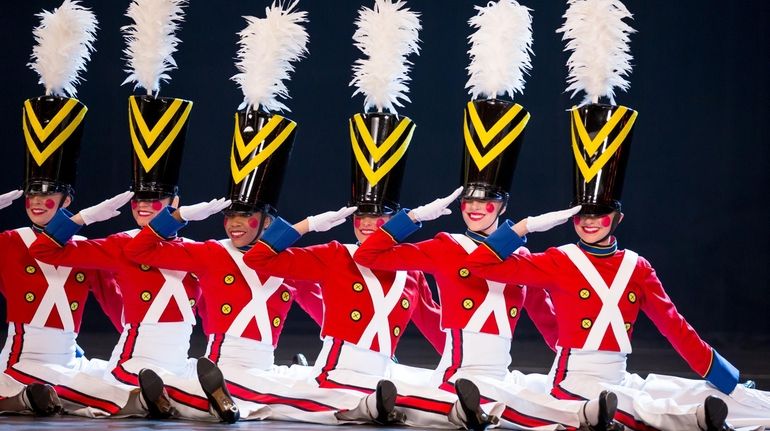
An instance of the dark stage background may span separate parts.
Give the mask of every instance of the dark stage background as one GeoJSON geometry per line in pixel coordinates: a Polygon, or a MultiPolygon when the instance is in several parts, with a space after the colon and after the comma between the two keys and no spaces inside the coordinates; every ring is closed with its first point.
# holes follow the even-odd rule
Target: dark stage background
{"type": "MultiPolygon", "coordinates": [[[[637,33],[631,38],[634,66],[629,93],[620,93],[617,101],[639,111],[624,194],[625,219],[618,232],[621,246],[632,248],[650,260],[682,314],[717,348],[757,341],[766,347],[770,332],[770,255],[769,154],[770,3],[759,1],[627,1],[637,33]]],[[[292,97],[287,103],[299,129],[280,204],[281,216],[291,221],[344,205],[348,198],[350,153],[346,118],[362,109],[363,98],[351,99],[351,64],[359,55],[352,45],[353,23],[361,1],[304,0],[300,6],[309,12],[310,55],[298,65],[289,86],[292,97]]],[[[184,204],[222,196],[227,190],[233,112],[241,101],[241,92],[229,79],[235,72],[236,33],[246,25],[242,15],[263,15],[267,1],[192,1],[188,9],[171,83],[162,84],[160,94],[194,100],[180,187],[184,204]]],[[[467,23],[479,1],[410,0],[409,6],[422,13],[422,54],[414,60],[409,105],[400,112],[413,118],[418,127],[410,149],[402,201],[405,206],[415,206],[451,192],[459,183],[462,108],[466,101],[467,23]]],[[[524,95],[515,99],[533,113],[514,179],[508,215],[515,218],[565,207],[571,196],[571,161],[566,110],[575,103],[564,93],[567,55],[555,30],[561,25],[565,1],[523,1],[534,10],[534,67],[524,95]]],[[[127,127],[127,98],[133,90],[120,84],[125,78],[120,27],[127,24],[126,1],[86,1],[101,21],[96,50],[77,95],[88,107],[74,210],[91,205],[128,188],[130,176],[130,144],[127,127]]],[[[3,82],[0,103],[2,159],[0,193],[19,187],[23,174],[24,146],[20,122],[22,101],[44,93],[34,72],[26,66],[33,46],[32,27],[38,23],[35,13],[58,6],[59,0],[9,2],[0,15],[0,76],[3,82]]],[[[530,236],[530,249],[537,251],[575,239],[571,227],[565,226],[548,233],[530,236]]],[[[187,227],[182,233],[195,240],[222,236],[221,215],[187,227]]],[[[83,229],[82,233],[93,238],[134,227],[127,210],[119,218],[83,229]]],[[[426,225],[413,239],[426,239],[441,230],[462,231],[462,220],[454,214],[426,225]]],[[[0,212],[0,229],[13,228],[27,224],[21,201],[0,212]]],[[[110,327],[91,300],[83,332],[110,331],[110,327]]],[[[302,245],[333,239],[354,240],[348,224],[328,233],[307,235],[302,245]]],[[[286,329],[289,333],[315,332],[303,314],[295,312],[286,329]]],[[[664,342],[651,324],[642,317],[634,336],[664,342]]],[[[522,323],[516,337],[536,337],[532,324],[522,323]]]]}

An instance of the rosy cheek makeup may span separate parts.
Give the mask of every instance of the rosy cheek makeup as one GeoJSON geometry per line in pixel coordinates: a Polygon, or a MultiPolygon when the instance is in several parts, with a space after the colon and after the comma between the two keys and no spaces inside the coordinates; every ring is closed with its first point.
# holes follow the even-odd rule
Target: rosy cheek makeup
{"type": "Polygon", "coordinates": [[[256,229],[258,226],[258,222],[257,218],[253,217],[252,217],[248,219],[248,223],[249,225],[252,229],[256,229]]]}
{"type": "Polygon", "coordinates": [[[376,224],[377,228],[379,228],[386,223],[384,219],[377,219],[376,224]]]}
{"type": "Polygon", "coordinates": [[[574,225],[579,225],[580,223],[580,216],[576,215],[574,216],[573,217],[573,221],[574,225]]]}
{"type": "Polygon", "coordinates": [[[492,203],[490,202],[486,204],[486,212],[489,213],[493,213],[495,210],[495,205],[492,203]]]}
{"type": "Polygon", "coordinates": [[[137,208],[138,206],[138,202],[135,200],[131,200],[130,204],[132,209],[132,210],[137,208]]]}
{"type": "Polygon", "coordinates": [[[153,210],[158,211],[159,211],[163,208],[163,204],[158,200],[154,200],[151,205],[153,210]]]}
{"type": "Polygon", "coordinates": [[[44,203],[47,209],[53,209],[55,206],[56,205],[53,199],[46,199],[44,203]]]}
{"type": "Polygon", "coordinates": [[[30,208],[31,206],[31,201],[29,197],[25,198],[25,206],[26,208],[30,208]]]}
{"type": "Polygon", "coordinates": [[[461,202],[461,207],[460,205],[461,211],[465,212],[463,211],[465,211],[467,207],[467,203],[465,202],[461,202]]]}
{"type": "Polygon", "coordinates": [[[360,228],[361,223],[361,219],[357,217],[354,217],[353,223],[354,221],[354,226],[356,229],[360,228]]]}
{"type": "Polygon", "coordinates": [[[611,224],[611,219],[609,216],[605,216],[601,218],[601,223],[603,227],[609,227],[611,224]]]}

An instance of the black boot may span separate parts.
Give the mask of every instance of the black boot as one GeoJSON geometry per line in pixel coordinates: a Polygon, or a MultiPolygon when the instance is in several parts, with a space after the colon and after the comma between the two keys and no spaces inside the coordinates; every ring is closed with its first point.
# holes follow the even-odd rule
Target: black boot
{"type": "Polygon", "coordinates": [[[49,384],[31,383],[25,387],[25,394],[32,410],[36,416],[50,416],[61,413],[62,409],[61,401],[53,388],[49,384]]]}
{"type": "Polygon", "coordinates": [[[377,417],[373,421],[380,425],[384,425],[399,424],[404,422],[406,418],[405,413],[395,410],[395,402],[397,395],[397,390],[394,384],[388,380],[380,380],[377,385],[375,394],[376,398],[377,417]]]}
{"type": "Polygon", "coordinates": [[[465,425],[468,430],[477,431],[482,431],[490,426],[498,423],[499,419],[493,415],[488,415],[480,408],[480,394],[477,386],[471,380],[461,378],[456,380],[455,387],[460,405],[466,417],[466,421],[465,425]]]}
{"type": "Polygon", "coordinates": [[[708,396],[704,403],[704,408],[706,427],[706,431],[733,431],[734,429],[725,421],[728,414],[728,408],[725,402],[718,397],[708,396]]]}
{"type": "Polygon", "coordinates": [[[203,390],[206,394],[211,406],[223,422],[231,424],[237,422],[240,417],[240,412],[225,384],[225,380],[221,371],[212,361],[207,358],[200,358],[197,363],[197,372],[199,381],[203,390]]]}
{"type": "Polygon", "coordinates": [[[298,353],[293,356],[292,361],[292,365],[295,365],[308,366],[308,362],[304,354],[300,353],[298,353]]]}
{"type": "Polygon", "coordinates": [[[617,396],[612,392],[605,390],[600,393],[598,401],[599,401],[599,416],[597,424],[588,426],[588,430],[593,431],[623,431],[625,427],[614,420],[617,409],[617,396]]]}
{"type": "Polygon", "coordinates": [[[172,416],[172,406],[168,394],[165,389],[164,384],[159,375],[152,370],[146,368],[139,371],[138,377],[141,394],[145,402],[149,414],[149,418],[154,419],[166,419],[172,416]]]}

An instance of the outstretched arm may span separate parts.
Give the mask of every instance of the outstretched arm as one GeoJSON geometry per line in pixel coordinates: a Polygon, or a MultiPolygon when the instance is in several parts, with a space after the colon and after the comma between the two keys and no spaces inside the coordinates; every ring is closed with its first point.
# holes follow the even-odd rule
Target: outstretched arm
{"type": "Polygon", "coordinates": [[[334,242],[326,244],[302,248],[296,247],[290,247],[304,234],[310,231],[320,231],[334,227],[344,222],[345,218],[357,209],[353,207],[309,217],[293,226],[279,216],[273,221],[257,243],[244,256],[244,262],[259,273],[296,280],[319,282],[327,277],[329,269],[333,267],[336,250],[340,245],[334,242]]]}
{"type": "Polygon", "coordinates": [[[703,377],[725,394],[730,394],[739,381],[739,371],[703,340],[678,311],[663,287],[655,272],[647,262],[643,260],[642,264],[646,272],[643,280],[644,288],[644,295],[641,309],[652,321],[658,329],[668,340],[679,354],[697,374],[703,377]]]}

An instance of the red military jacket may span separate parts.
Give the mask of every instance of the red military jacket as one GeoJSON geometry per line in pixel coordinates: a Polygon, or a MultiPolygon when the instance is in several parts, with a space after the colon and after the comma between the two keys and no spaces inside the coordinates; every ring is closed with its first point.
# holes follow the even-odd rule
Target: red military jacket
{"type": "MultiPolygon", "coordinates": [[[[432,239],[412,244],[406,243],[399,244],[387,230],[387,223],[366,241],[355,254],[355,260],[360,264],[383,270],[420,270],[433,275],[438,286],[442,328],[448,329],[462,329],[471,331],[511,337],[524,308],[552,350],[557,339],[557,326],[549,296],[541,289],[527,287],[513,283],[504,284],[490,283],[465,264],[469,251],[476,248],[478,243],[466,235],[438,234],[432,239]],[[498,308],[494,314],[489,307],[498,308]],[[486,299],[489,303],[480,310],[486,299]]],[[[389,223],[399,223],[395,216],[389,223]]]]}
{"type": "Polygon", "coordinates": [[[429,287],[422,273],[414,271],[396,273],[392,271],[373,271],[356,264],[352,257],[356,245],[344,245],[336,241],[324,244],[302,248],[292,247],[277,253],[266,241],[269,232],[287,223],[278,217],[272,224],[261,240],[244,257],[245,263],[258,271],[272,274],[276,276],[318,282],[321,286],[324,308],[324,317],[321,335],[338,338],[371,350],[393,355],[399,339],[411,319],[439,353],[443,351],[445,336],[439,325],[440,313],[438,305],[433,301],[429,287]]]}
{"type": "MultiPolygon", "coordinates": [[[[69,240],[61,245],[52,239],[57,233],[46,230],[46,234],[40,235],[30,248],[31,255],[40,260],[55,265],[67,265],[85,268],[106,270],[112,272],[120,287],[124,302],[124,323],[131,324],[167,322],[187,322],[194,325],[195,321],[192,308],[199,298],[200,292],[198,281],[188,272],[173,272],[144,263],[136,263],[124,255],[124,248],[140,230],[134,230],[111,235],[102,239],[80,240],[69,240]],[[174,293],[171,297],[167,296],[169,290],[164,291],[160,302],[153,308],[155,301],[164,286],[174,293]]],[[[55,219],[64,216],[61,212],[56,214],[55,219]]],[[[182,242],[180,237],[173,241],[182,242]]]]}
{"type": "Polygon", "coordinates": [[[704,377],[709,371],[712,361],[712,348],[702,340],[675,307],[648,261],[641,257],[631,260],[636,254],[628,250],[619,250],[607,256],[597,256],[586,252],[572,244],[572,248],[585,257],[596,270],[606,285],[597,289],[591,284],[569,257],[565,247],[549,248],[546,252],[526,255],[512,255],[502,261],[490,247],[479,247],[467,260],[468,268],[486,278],[503,282],[542,286],[549,291],[553,299],[559,323],[559,347],[606,351],[626,351],[620,346],[630,340],[639,311],[644,312],[695,372],[704,377]],[[602,323],[596,342],[597,346],[588,346],[587,341],[604,308],[619,309],[619,315],[607,325],[602,323]],[[606,298],[624,260],[628,253],[633,253],[628,262],[630,277],[625,287],[618,285],[614,298],[606,298]],[[627,340],[619,343],[624,337],[615,335],[616,330],[626,332],[627,340]]]}
{"type": "Polygon", "coordinates": [[[122,299],[115,282],[110,273],[61,266],[57,267],[40,262],[33,258],[29,251],[28,244],[32,244],[39,235],[31,228],[27,227],[0,233],[0,291],[6,299],[6,321],[42,327],[61,329],[66,331],[79,332],[89,291],[91,291],[116,328],[121,328],[122,299]]]}
{"type": "Polygon", "coordinates": [[[125,255],[136,262],[145,262],[154,266],[182,271],[194,272],[200,281],[206,317],[204,327],[207,334],[228,334],[252,339],[276,346],[291,305],[294,300],[320,325],[323,311],[318,285],[302,283],[301,289],[295,289],[292,282],[285,282],[281,278],[261,276],[243,264],[243,253],[231,244],[230,240],[198,242],[169,241],[158,235],[148,225],[125,248],[125,255]]]}

